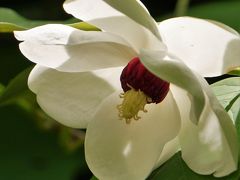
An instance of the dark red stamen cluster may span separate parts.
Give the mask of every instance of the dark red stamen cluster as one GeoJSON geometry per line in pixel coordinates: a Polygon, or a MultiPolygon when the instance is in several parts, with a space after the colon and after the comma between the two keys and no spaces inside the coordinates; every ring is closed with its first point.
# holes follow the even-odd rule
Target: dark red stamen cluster
{"type": "Polygon", "coordinates": [[[166,96],[169,90],[169,83],[157,77],[146,69],[140,61],[139,57],[134,57],[123,70],[120,78],[122,89],[123,87],[124,92],[125,92],[131,89],[131,87],[135,89],[136,90],[140,90],[146,94],[146,95],[152,99],[152,102],[157,103],[161,102],[166,96]]]}

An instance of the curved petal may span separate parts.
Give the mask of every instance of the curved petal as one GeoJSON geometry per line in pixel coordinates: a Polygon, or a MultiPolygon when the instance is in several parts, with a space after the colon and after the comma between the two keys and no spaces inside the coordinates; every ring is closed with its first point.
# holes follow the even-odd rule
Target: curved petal
{"type": "Polygon", "coordinates": [[[200,117],[205,105],[205,98],[204,93],[198,80],[194,73],[183,63],[180,60],[164,51],[156,51],[142,50],[140,53],[140,58],[142,62],[145,66],[150,71],[157,76],[186,90],[189,94],[192,100],[191,109],[191,120],[196,124],[197,124],[200,118],[200,117]]]}
{"type": "Polygon", "coordinates": [[[180,148],[178,136],[177,137],[166,143],[161,154],[158,160],[155,165],[154,169],[158,168],[160,166],[170,159],[173,155],[179,151],[180,151],[180,148]]]}
{"type": "Polygon", "coordinates": [[[238,158],[238,146],[236,130],[228,114],[219,103],[215,96],[213,94],[209,86],[203,78],[193,72],[179,60],[169,55],[163,56],[162,52],[146,51],[142,51],[140,58],[146,67],[157,76],[178,86],[185,90],[183,94],[179,89],[179,95],[174,95],[178,103],[181,113],[182,121],[187,122],[183,127],[180,134],[180,145],[183,152],[183,157],[187,164],[196,172],[204,174],[210,174],[214,172],[216,176],[224,176],[236,170],[238,158]],[[209,154],[214,156],[208,160],[209,154]],[[211,153],[215,151],[216,155],[211,153]],[[215,128],[214,130],[210,128],[215,128]]]}
{"type": "Polygon", "coordinates": [[[118,111],[116,106],[121,103],[118,94],[113,94],[103,103],[88,127],[86,133],[85,146],[86,160],[89,167],[96,177],[107,180],[110,179],[127,179],[136,180],[145,179],[152,171],[165,143],[174,138],[178,134],[180,126],[180,118],[178,109],[171,93],[168,94],[164,101],[158,104],[150,104],[145,107],[149,112],[140,114],[141,119],[127,124],[123,121],[119,120],[118,111]]]}
{"type": "Polygon", "coordinates": [[[79,128],[86,128],[88,123],[94,115],[99,105],[104,99],[117,90],[121,88],[119,81],[120,75],[123,68],[117,68],[105,69],[89,72],[76,73],[72,73],[60,72],[53,69],[48,68],[37,65],[30,74],[28,82],[30,88],[37,96],[37,100],[42,109],[49,115],[56,120],[65,125],[70,127],[79,128]]]}
{"type": "Polygon", "coordinates": [[[184,61],[184,63],[192,69],[200,74],[205,77],[218,76],[228,72],[238,66],[240,66],[240,59],[239,61],[240,53],[240,36],[228,28],[228,30],[225,25],[216,24],[216,22],[212,23],[206,20],[199,19],[195,18],[185,17],[180,17],[178,18],[174,18],[164,21],[159,24],[159,30],[162,37],[163,41],[166,45],[169,51],[184,61]]]}
{"type": "Polygon", "coordinates": [[[238,32],[234,29],[218,21],[208,19],[206,20],[220,27],[221,28],[225,29],[225,30],[230,32],[231,33],[237,35],[235,36],[240,36],[238,32]]]}
{"type": "Polygon", "coordinates": [[[206,102],[204,110],[199,121],[198,125],[193,124],[190,120],[189,116],[190,112],[191,101],[189,97],[185,91],[175,86],[171,86],[171,89],[178,105],[181,114],[182,120],[182,124],[179,139],[182,152],[182,156],[184,160],[191,169],[196,172],[200,174],[210,174],[214,173],[214,176],[219,177],[225,176],[229,174],[237,169],[238,149],[237,134],[234,126],[230,118],[225,110],[223,109],[214,96],[212,96],[208,87],[206,87],[203,82],[203,87],[206,91],[206,102]]]}
{"type": "Polygon", "coordinates": [[[96,26],[105,31],[114,33],[123,37],[126,38],[135,49],[139,49],[143,47],[155,47],[160,45],[163,47],[162,43],[159,42],[160,36],[157,27],[156,23],[147,11],[143,4],[139,1],[126,0],[122,1],[110,0],[87,0],[89,1],[81,0],[66,0],[63,6],[65,11],[80,19],[96,26]]]}
{"type": "Polygon", "coordinates": [[[114,67],[126,65],[129,60],[136,56],[136,52],[129,46],[127,42],[120,37],[115,35],[103,32],[88,32],[80,30],[75,29],[64,25],[51,24],[38,27],[25,31],[15,31],[15,37],[19,40],[24,42],[20,43],[20,49],[23,54],[30,60],[40,65],[56,69],[61,71],[68,72],[79,72],[99,69],[104,68],[114,67]]]}

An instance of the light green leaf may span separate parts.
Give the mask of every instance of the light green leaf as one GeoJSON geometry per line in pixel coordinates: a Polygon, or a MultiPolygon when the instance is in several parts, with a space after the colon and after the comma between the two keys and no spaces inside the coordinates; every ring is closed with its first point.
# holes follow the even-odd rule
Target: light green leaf
{"type": "Polygon", "coordinates": [[[32,67],[26,69],[20,73],[14,78],[11,80],[7,86],[3,91],[0,96],[0,105],[5,105],[9,103],[10,103],[15,100],[28,91],[31,93],[29,89],[28,88],[27,82],[28,76],[32,68],[32,67]]]}
{"type": "Polygon", "coordinates": [[[228,112],[231,117],[234,121],[235,122],[240,121],[240,77],[235,77],[226,79],[223,80],[218,82],[211,85],[213,91],[218,99],[222,105],[228,112]]]}
{"type": "Polygon", "coordinates": [[[230,175],[225,177],[220,178],[216,178],[210,175],[208,176],[204,175],[200,175],[195,173],[190,169],[188,167],[182,159],[181,157],[181,153],[180,152],[176,154],[169,160],[163,165],[154,171],[152,173],[147,180],[160,180],[158,179],[165,180],[238,180],[239,178],[239,171],[237,171],[230,175]]]}
{"type": "Polygon", "coordinates": [[[15,30],[24,30],[27,29],[21,26],[16,25],[11,23],[5,22],[0,22],[0,32],[11,32],[15,30]]]}
{"type": "Polygon", "coordinates": [[[79,21],[73,18],[69,20],[65,21],[50,21],[30,20],[23,17],[17,13],[13,10],[8,8],[0,8],[0,33],[12,32],[16,30],[24,30],[38,26],[46,24],[58,23],[59,24],[65,24],[73,27],[78,29],[85,30],[99,30],[94,26],[87,24],[89,23],[81,22],[76,22],[79,21]]]}
{"type": "Polygon", "coordinates": [[[233,75],[240,76],[240,67],[237,68],[229,72],[228,74],[233,75]]]}
{"type": "Polygon", "coordinates": [[[218,99],[222,105],[226,110],[229,114],[233,120],[235,124],[237,131],[238,137],[238,141],[240,145],[240,77],[234,77],[232,78],[225,79],[223,80],[218,82],[211,85],[213,91],[218,99]]]}
{"type": "Polygon", "coordinates": [[[87,31],[99,31],[101,30],[96,27],[85,22],[77,22],[79,23],[67,24],[68,25],[77,29],[79,29],[87,31]]]}

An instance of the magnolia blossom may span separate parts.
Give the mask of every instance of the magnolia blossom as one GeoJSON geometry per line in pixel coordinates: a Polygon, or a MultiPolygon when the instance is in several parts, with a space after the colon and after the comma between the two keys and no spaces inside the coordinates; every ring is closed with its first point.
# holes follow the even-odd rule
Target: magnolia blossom
{"type": "Polygon", "coordinates": [[[30,88],[37,96],[37,100],[42,109],[52,117],[64,125],[75,128],[87,128],[85,143],[85,152],[87,164],[96,177],[100,179],[145,179],[154,169],[158,167],[178,151],[182,150],[182,158],[193,171],[200,174],[212,174],[217,177],[226,176],[237,169],[238,149],[236,132],[232,121],[227,113],[217,100],[203,77],[217,76],[226,73],[233,68],[240,65],[240,41],[239,34],[230,28],[217,22],[188,17],[171,18],[157,24],[140,1],[126,0],[69,0],[64,3],[64,9],[75,17],[94,25],[103,31],[84,31],[63,25],[55,24],[45,25],[28,30],[15,32],[16,38],[21,41],[20,50],[28,59],[36,64],[29,77],[28,83],[30,88]]]}

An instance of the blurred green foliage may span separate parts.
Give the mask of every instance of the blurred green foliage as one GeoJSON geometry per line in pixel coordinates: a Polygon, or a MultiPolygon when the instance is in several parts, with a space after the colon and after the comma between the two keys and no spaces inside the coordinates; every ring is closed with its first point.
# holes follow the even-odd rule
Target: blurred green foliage
{"type": "Polygon", "coordinates": [[[59,145],[59,141],[56,135],[58,133],[54,131],[44,131],[40,130],[28,115],[16,106],[8,106],[0,108],[1,120],[0,140],[1,144],[0,151],[0,179],[5,180],[42,180],[46,179],[59,180],[64,180],[73,179],[79,177],[85,177],[89,176],[83,154],[83,146],[76,152],[71,154],[59,145]]]}
{"type": "Polygon", "coordinates": [[[206,4],[195,6],[189,9],[187,15],[202,18],[207,19],[211,19],[222,22],[223,23],[233,28],[239,32],[240,30],[240,21],[239,17],[240,7],[240,1],[238,1],[234,0],[236,1],[226,1],[214,2],[206,4]]]}

